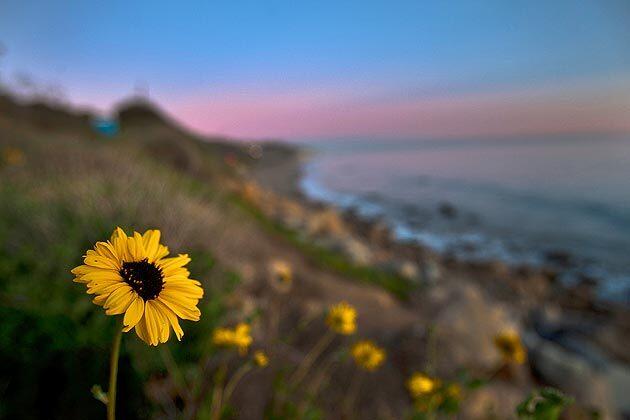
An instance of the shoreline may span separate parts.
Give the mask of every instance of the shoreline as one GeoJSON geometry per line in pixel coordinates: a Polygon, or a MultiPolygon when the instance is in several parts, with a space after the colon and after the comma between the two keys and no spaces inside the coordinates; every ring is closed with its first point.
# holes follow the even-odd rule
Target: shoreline
{"type": "MultiPolygon", "coordinates": [[[[378,246],[384,246],[404,255],[430,255],[445,265],[467,268],[472,267],[475,271],[484,269],[491,273],[498,271],[502,273],[516,273],[517,278],[526,273],[532,276],[542,275],[555,285],[571,294],[578,290],[580,295],[588,294],[589,304],[593,306],[630,308],[624,302],[599,299],[595,292],[596,286],[594,280],[584,276],[583,282],[571,285],[560,284],[559,271],[556,267],[521,263],[510,264],[500,259],[492,258],[486,260],[462,259],[450,252],[441,252],[418,241],[407,240],[396,237],[394,230],[381,218],[366,217],[353,207],[343,209],[332,203],[311,197],[304,191],[302,184],[305,174],[305,165],[308,165],[312,152],[303,146],[285,143],[280,145],[272,144],[273,149],[266,153],[266,158],[252,166],[250,176],[262,188],[294,202],[307,209],[317,211],[328,211],[338,214],[353,232],[367,242],[373,241],[378,246]]],[[[560,254],[557,259],[563,259],[560,254]]]]}
{"type": "MultiPolygon", "coordinates": [[[[387,225],[395,240],[403,244],[413,244],[425,248],[443,256],[448,256],[463,262],[478,264],[498,262],[506,264],[512,268],[528,267],[529,269],[555,273],[556,277],[569,288],[585,283],[596,286],[596,299],[605,302],[630,306],[630,277],[622,272],[614,271],[586,255],[581,255],[577,250],[564,247],[560,245],[546,247],[541,244],[518,242],[518,235],[511,238],[490,236],[481,229],[460,233],[439,232],[416,227],[406,221],[404,216],[393,214],[378,202],[378,198],[364,197],[350,193],[339,193],[328,189],[317,180],[316,163],[311,160],[303,162],[299,171],[293,171],[300,175],[291,188],[292,196],[308,205],[321,205],[331,207],[344,214],[349,214],[365,223],[383,223],[387,225]]],[[[455,222],[458,213],[466,212],[457,205],[447,202],[435,201],[424,206],[422,211],[431,212],[428,216],[443,227],[455,222]]],[[[271,189],[287,196],[286,191],[281,191],[271,184],[271,189]]],[[[477,219],[483,218],[481,213],[472,215],[477,219]]]]}

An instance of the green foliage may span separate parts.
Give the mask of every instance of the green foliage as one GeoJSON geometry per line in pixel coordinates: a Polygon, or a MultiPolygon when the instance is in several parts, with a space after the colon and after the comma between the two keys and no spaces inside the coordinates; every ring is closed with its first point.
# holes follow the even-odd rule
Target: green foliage
{"type": "Polygon", "coordinates": [[[476,377],[471,375],[469,371],[465,369],[463,369],[458,372],[457,376],[457,380],[464,388],[472,391],[483,387],[487,385],[488,381],[487,379],[476,377]]]}
{"type": "Polygon", "coordinates": [[[416,398],[414,402],[415,412],[411,419],[417,420],[434,418],[435,414],[453,415],[459,412],[462,400],[461,387],[458,383],[450,383],[442,385],[432,393],[416,398]]]}
{"type": "Polygon", "coordinates": [[[353,278],[382,287],[401,299],[407,299],[414,286],[407,280],[397,275],[370,267],[353,264],[347,258],[340,254],[315,244],[301,237],[299,233],[267,218],[262,212],[239,197],[233,195],[230,200],[242,210],[253,217],[268,231],[284,238],[320,266],[353,278]]]}
{"type": "Polygon", "coordinates": [[[276,373],[273,383],[273,390],[272,401],[267,407],[265,414],[265,419],[270,420],[302,420],[306,419],[313,420],[320,420],[325,418],[323,411],[318,407],[316,395],[304,395],[298,404],[292,397],[303,390],[293,388],[289,383],[289,370],[281,369],[276,373]]]}
{"type": "MultiPolygon", "coordinates": [[[[103,406],[94,400],[88,389],[96,382],[106,382],[108,347],[103,343],[97,346],[87,346],[79,342],[79,338],[74,334],[80,326],[72,319],[64,315],[48,316],[15,309],[0,308],[0,358],[3,362],[0,366],[0,402],[0,418],[95,418],[103,416],[103,406]]],[[[121,360],[120,394],[129,392],[129,398],[121,399],[119,406],[121,416],[136,417],[145,404],[142,394],[129,390],[142,386],[141,380],[129,365],[131,360],[124,353],[121,360]]],[[[113,328],[106,328],[111,333],[113,328]]]]}
{"type": "MultiPolygon", "coordinates": [[[[111,340],[120,319],[104,315],[102,309],[92,303],[83,286],[72,282],[71,269],[81,263],[81,255],[97,241],[107,239],[116,225],[127,227],[137,222],[137,212],[129,202],[142,203],[141,197],[108,202],[102,197],[115,198],[121,184],[110,180],[91,178],[79,181],[92,195],[78,195],[63,184],[67,181],[60,173],[56,178],[15,179],[12,183],[0,181],[0,320],[0,418],[104,418],[104,407],[89,391],[96,383],[106,386],[111,340]],[[104,211],[97,209],[105,204],[111,206],[104,211]]],[[[223,299],[240,281],[236,274],[219,267],[205,247],[187,249],[193,259],[189,267],[195,278],[202,280],[212,277],[213,281],[200,305],[202,317],[198,323],[184,322],[186,346],[173,340],[168,344],[177,360],[185,367],[190,366],[205,354],[210,333],[225,311],[223,299]]],[[[152,375],[163,375],[164,365],[155,349],[150,349],[131,332],[124,337],[119,370],[118,413],[120,418],[140,418],[151,415],[151,405],[142,392],[143,385],[152,375]]]]}
{"type": "Polygon", "coordinates": [[[438,387],[431,392],[414,399],[414,412],[410,419],[417,420],[442,418],[438,416],[453,416],[459,413],[462,403],[465,399],[469,391],[473,391],[486,385],[487,381],[471,376],[466,369],[459,371],[455,380],[440,383],[438,387]]]}
{"type": "Polygon", "coordinates": [[[517,407],[516,412],[519,419],[526,420],[554,420],[558,419],[565,408],[573,402],[572,398],[565,395],[557,389],[549,388],[545,388],[534,392],[524,401],[517,407]]]}

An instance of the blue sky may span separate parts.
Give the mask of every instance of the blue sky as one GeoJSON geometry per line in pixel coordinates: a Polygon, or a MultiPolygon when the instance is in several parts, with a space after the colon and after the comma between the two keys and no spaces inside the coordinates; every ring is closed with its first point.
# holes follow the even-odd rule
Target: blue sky
{"type": "MultiPolygon", "coordinates": [[[[483,2],[340,2],[242,1],[197,3],[56,1],[42,2],[4,0],[0,5],[0,40],[8,50],[0,65],[3,81],[13,82],[17,73],[26,72],[39,82],[62,85],[71,101],[105,110],[139,84],[149,87],[150,96],[191,126],[209,132],[222,130],[234,135],[286,136],[371,135],[361,127],[362,116],[382,115],[381,126],[374,127],[375,135],[411,136],[440,133],[440,126],[431,123],[428,131],[409,123],[407,131],[397,133],[395,123],[387,124],[387,115],[398,112],[400,104],[417,103],[405,112],[411,120],[434,100],[470,101],[468,115],[476,113],[475,99],[493,111],[483,98],[493,97],[501,105],[507,101],[526,118],[523,101],[531,108],[531,91],[543,107],[576,101],[599,112],[623,114],[625,103],[618,92],[628,92],[630,73],[630,1],[483,2]],[[264,115],[274,123],[259,123],[257,108],[267,101],[280,108],[264,115]],[[333,119],[323,111],[329,105],[342,113],[333,119]],[[308,122],[301,131],[294,121],[298,116],[308,122]]],[[[570,119],[583,119],[581,114],[564,109],[558,125],[566,127],[570,119]]],[[[446,115],[455,117],[465,111],[444,105],[446,115]]],[[[531,121],[542,128],[554,128],[550,121],[531,121]]],[[[624,128],[622,121],[614,120],[611,129],[624,128]]],[[[608,120],[592,129],[605,129],[608,120]]],[[[479,122],[470,127],[478,131],[479,122]]]]}

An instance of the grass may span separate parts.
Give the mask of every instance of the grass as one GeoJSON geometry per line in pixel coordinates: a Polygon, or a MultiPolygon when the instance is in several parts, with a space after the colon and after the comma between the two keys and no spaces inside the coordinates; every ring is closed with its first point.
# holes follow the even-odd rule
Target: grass
{"type": "MultiPolygon", "coordinates": [[[[115,226],[140,230],[159,226],[173,252],[186,251],[193,257],[190,269],[203,284],[207,294],[200,304],[202,319],[197,323],[184,323],[186,346],[173,342],[168,344],[175,359],[185,371],[196,371],[195,362],[208,356],[209,334],[226,314],[225,297],[241,281],[236,273],[218,263],[208,248],[200,229],[218,204],[225,211],[240,209],[267,230],[288,240],[320,266],[363,281],[382,286],[403,299],[410,289],[408,283],[401,278],[366,267],[355,266],[342,256],[304,241],[297,233],[272,222],[251,206],[233,197],[226,200],[209,177],[215,175],[185,172],[144,153],[135,145],[124,142],[114,143],[92,139],[26,137],[12,136],[12,143],[24,150],[26,161],[20,168],[0,168],[0,315],[3,321],[0,326],[0,418],[95,418],[101,416],[103,408],[90,394],[91,385],[106,384],[110,341],[118,320],[103,315],[102,310],[94,305],[81,286],[73,283],[69,269],[81,263],[81,254],[99,240],[107,238],[115,226]]],[[[138,418],[138,412],[150,416],[154,407],[144,393],[125,390],[139,389],[153,377],[164,373],[164,365],[157,352],[151,352],[131,333],[123,341],[121,364],[119,415],[123,418],[138,418]]],[[[216,161],[216,157],[207,156],[208,161],[216,161]]]]}
{"type": "MultiPolygon", "coordinates": [[[[207,353],[209,334],[222,319],[226,310],[224,297],[241,281],[237,274],[218,263],[201,238],[194,238],[200,215],[190,213],[214,193],[210,188],[191,187],[190,178],[148,159],[138,158],[124,146],[114,149],[108,144],[91,139],[45,138],[38,136],[11,136],[11,143],[25,151],[26,162],[20,167],[0,167],[0,339],[0,418],[97,418],[103,416],[104,407],[90,395],[90,388],[96,384],[106,385],[110,342],[120,319],[103,315],[102,309],[94,305],[82,286],[72,282],[71,268],[80,264],[82,254],[98,240],[107,239],[115,226],[140,230],[150,227],[160,227],[172,252],[188,252],[192,257],[191,270],[205,285],[207,296],[201,303],[202,319],[198,323],[184,322],[186,346],[175,342],[168,343],[176,360],[186,369],[207,353]]],[[[164,366],[157,352],[147,351],[146,345],[131,333],[124,336],[121,359],[119,415],[123,419],[149,417],[155,408],[142,391],[138,392],[151,377],[164,374],[164,366]]],[[[5,140],[0,137],[0,148],[5,140]]]]}

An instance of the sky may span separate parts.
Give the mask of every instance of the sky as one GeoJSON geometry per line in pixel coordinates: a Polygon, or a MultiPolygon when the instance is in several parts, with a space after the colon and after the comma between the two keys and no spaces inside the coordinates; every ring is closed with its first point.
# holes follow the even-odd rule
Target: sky
{"type": "Polygon", "coordinates": [[[69,102],[108,113],[116,103],[135,92],[144,93],[187,126],[203,133],[248,138],[283,138],[288,139],[469,137],[578,132],[630,132],[630,4],[627,0],[426,2],[422,1],[220,1],[174,2],[146,1],[126,2],[1,0],[0,5],[0,42],[5,52],[0,58],[0,82],[23,90],[30,80],[42,89],[61,91],[69,102]]]}

